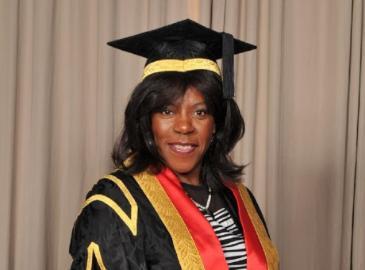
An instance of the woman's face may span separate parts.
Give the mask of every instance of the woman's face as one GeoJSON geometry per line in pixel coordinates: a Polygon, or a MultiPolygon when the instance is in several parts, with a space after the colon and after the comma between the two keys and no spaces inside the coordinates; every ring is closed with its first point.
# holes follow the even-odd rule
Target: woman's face
{"type": "Polygon", "coordinates": [[[199,184],[199,175],[201,167],[201,163],[204,155],[210,144],[215,128],[214,119],[212,115],[208,113],[208,109],[203,95],[194,87],[189,87],[183,96],[174,103],[165,107],[159,112],[152,114],[152,130],[156,146],[160,155],[164,161],[166,166],[173,170],[179,177],[181,181],[193,184],[199,184]]]}

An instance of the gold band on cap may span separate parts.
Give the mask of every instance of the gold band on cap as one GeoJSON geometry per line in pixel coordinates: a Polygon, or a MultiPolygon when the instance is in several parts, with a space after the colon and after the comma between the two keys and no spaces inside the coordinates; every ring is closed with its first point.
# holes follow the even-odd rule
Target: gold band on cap
{"type": "Polygon", "coordinates": [[[219,67],[216,62],[208,59],[202,58],[195,58],[191,59],[182,60],[176,59],[170,59],[158,60],[147,65],[144,69],[143,75],[143,79],[148,76],[154,73],[161,72],[173,71],[180,72],[185,72],[195,70],[208,70],[214,72],[219,75],[221,75],[219,67]]]}

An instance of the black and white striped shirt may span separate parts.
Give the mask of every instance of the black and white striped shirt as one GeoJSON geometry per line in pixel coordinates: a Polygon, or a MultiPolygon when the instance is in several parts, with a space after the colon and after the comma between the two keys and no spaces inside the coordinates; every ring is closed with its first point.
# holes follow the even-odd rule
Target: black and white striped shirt
{"type": "Polygon", "coordinates": [[[243,236],[240,232],[232,217],[226,208],[222,208],[214,212],[209,211],[205,211],[197,204],[198,209],[200,210],[212,227],[215,233],[221,244],[229,269],[242,270],[247,269],[247,254],[244,240],[243,236]]]}
{"type": "Polygon", "coordinates": [[[184,183],[183,186],[185,190],[192,199],[194,203],[210,224],[221,244],[228,266],[230,270],[247,270],[247,253],[244,238],[238,226],[235,222],[229,211],[225,202],[218,193],[213,193],[208,211],[204,209],[203,204],[205,207],[209,193],[207,187],[203,186],[193,186],[184,183]]]}

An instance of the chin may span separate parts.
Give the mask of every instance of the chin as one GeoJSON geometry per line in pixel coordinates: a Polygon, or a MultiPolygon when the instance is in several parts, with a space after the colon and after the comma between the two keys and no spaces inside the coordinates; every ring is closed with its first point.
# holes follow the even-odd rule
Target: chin
{"type": "Polygon", "coordinates": [[[178,174],[186,175],[192,172],[194,167],[195,166],[187,167],[179,167],[169,166],[169,168],[173,171],[178,174]]]}
{"type": "Polygon", "coordinates": [[[199,162],[195,163],[185,164],[181,164],[181,161],[180,163],[176,163],[174,164],[178,166],[175,166],[171,163],[166,165],[176,174],[188,176],[189,175],[199,175],[200,173],[200,164],[199,162]]]}

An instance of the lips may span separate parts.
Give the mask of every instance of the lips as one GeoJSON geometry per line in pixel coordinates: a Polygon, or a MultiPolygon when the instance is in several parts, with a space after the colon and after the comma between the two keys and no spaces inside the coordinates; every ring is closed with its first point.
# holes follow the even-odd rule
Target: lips
{"type": "Polygon", "coordinates": [[[172,143],[168,144],[171,150],[176,153],[181,154],[189,154],[193,152],[197,146],[196,144],[178,143],[172,143]]]}

